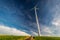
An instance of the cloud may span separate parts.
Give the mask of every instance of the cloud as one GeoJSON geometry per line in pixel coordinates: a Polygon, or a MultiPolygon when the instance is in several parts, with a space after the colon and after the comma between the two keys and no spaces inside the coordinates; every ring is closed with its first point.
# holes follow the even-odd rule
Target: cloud
{"type": "Polygon", "coordinates": [[[60,5],[59,4],[55,4],[57,5],[53,8],[52,12],[53,10],[54,16],[53,14],[54,17],[52,21],[52,24],[56,26],[60,26],[60,5]]]}
{"type": "Polygon", "coordinates": [[[23,36],[30,36],[30,35],[22,31],[18,30],[15,28],[11,28],[6,26],[0,25],[0,34],[12,35],[20,36],[18,35],[23,36]]]}
{"type": "Polygon", "coordinates": [[[58,20],[53,20],[52,24],[56,26],[60,26],[60,19],[56,19],[58,20]]]}
{"type": "Polygon", "coordinates": [[[46,26],[43,30],[43,31],[48,33],[51,34],[53,32],[47,27],[46,26]]]}
{"type": "MultiPolygon", "coordinates": [[[[47,22],[48,20],[49,19],[49,23],[47,23],[48,24],[50,23],[50,25],[42,25],[41,30],[42,30],[42,35],[51,35],[51,36],[59,36],[60,35],[60,0],[49,0],[45,6],[46,6],[48,11],[46,15],[47,15],[47,17],[48,17],[47,20],[45,21],[46,18],[45,18],[44,21],[47,22]],[[47,14],[51,14],[52,15],[52,17],[50,15],[47,15],[47,14]],[[49,17],[52,18],[50,21],[49,17]]],[[[44,10],[44,9],[43,9],[44,10]]],[[[46,24],[46,23],[45,24],[46,24]]]]}
{"type": "Polygon", "coordinates": [[[41,36],[50,36],[54,35],[53,30],[52,32],[51,27],[44,25],[40,25],[41,32],[40,30],[41,34],[41,36]]]}
{"type": "Polygon", "coordinates": [[[57,17],[56,16],[52,22],[52,26],[53,26],[52,30],[53,30],[55,35],[59,36],[60,34],[60,18],[57,17]]]}
{"type": "Polygon", "coordinates": [[[51,30],[54,32],[54,35],[59,36],[60,34],[60,0],[59,2],[57,1],[55,5],[51,11],[52,11],[54,19],[53,17],[53,19],[51,23],[53,27],[52,28],[51,30]]]}

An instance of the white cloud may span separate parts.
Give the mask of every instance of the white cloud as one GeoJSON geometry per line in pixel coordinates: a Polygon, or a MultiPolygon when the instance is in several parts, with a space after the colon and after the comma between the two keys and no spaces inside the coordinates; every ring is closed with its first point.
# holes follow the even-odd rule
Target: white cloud
{"type": "Polygon", "coordinates": [[[43,30],[43,31],[48,33],[51,34],[52,34],[52,31],[47,27],[46,26],[43,30]]]}
{"type": "Polygon", "coordinates": [[[60,19],[55,19],[57,20],[53,20],[52,23],[52,24],[56,26],[60,26],[60,19]]]}
{"type": "Polygon", "coordinates": [[[18,35],[23,36],[30,36],[30,35],[22,31],[18,30],[14,28],[11,28],[6,26],[0,25],[0,34],[2,34],[13,35],[20,36],[18,35]]]}
{"type": "Polygon", "coordinates": [[[41,36],[50,36],[54,35],[52,29],[51,31],[51,27],[44,25],[40,24],[40,29],[41,29],[40,33],[41,31],[41,36]]]}
{"type": "MultiPolygon", "coordinates": [[[[52,15],[52,17],[51,21],[49,20],[50,21],[52,25],[47,25],[49,26],[45,25],[47,26],[43,25],[39,25],[41,26],[41,31],[42,35],[46,35],[47,36],[48,35],[53,36],[60,35],[60,0],[49,0],[45,3],[48,3],[44,6],[49,8],[46,9],[48,10],[47,14],[53,14],[52,15]]],[[[47,22],[47,21],[48,20],[44,21],[47,22]]],[[[48,17],[47,19],[49,19],[48,17]]],[[[46,18],[45,17],[45,19],[46,19],[46,18]]],[[[49,15],[48,15],[48,16],[49,16],[49,15]]],[[[51,17],[51,16],[50,16],[50,17],[51,17]]]]}
{"type": "MultiPolygon", "coordinates": [[[[51,1],[54,2],[51,4],[53,4],[51,8],[49,10],[50,14],[51,12],[53,16],[53,18],[51,22],[52,25],[51,26],[49,29],[52,31],[53,31],[54,36],[57,35],[59,36],[60,34],[60,0],[51,1]]],[[[49,0],[50,4],[52,3],[50,2],[49,0]]]]}
{"type": "Polygon", "coordinates": [[[52,21],[52,24],[56,26],[60,26],[60,0],[56,0],[58,1],[54,0],[56,1],[55,7],[54,5],[53,8],[51,10],[52,14],[53,12],[53,17],[54,17],[52,21]]]}

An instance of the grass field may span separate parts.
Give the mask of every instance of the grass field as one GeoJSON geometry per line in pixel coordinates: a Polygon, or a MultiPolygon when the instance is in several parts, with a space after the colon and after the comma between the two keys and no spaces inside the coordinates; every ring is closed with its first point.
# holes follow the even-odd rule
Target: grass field
{"type": "Polygon", "coordinates": [[[0,40],[24,40],[25,38],[25,36],[11,36],[3,35],[5,36],[0,36],[0,40]]]}
{"type": "MultiPolygon", "coordinates": [[[[10,36],[4,35],[6,36],[0,36],[0,40],[26,40],[24,39],[28,36],[10,36]]],[[[38,37],[37,36],[33,39],[36,40],[60,40],[60,37],[48,37],[44,36],[38,37]]]]}
{"type": "Polygon", "coordinates": [[[35,37],[35,40],[60,40],[60,37],[52,37],[43,36],[39,37],[35,37]]]}

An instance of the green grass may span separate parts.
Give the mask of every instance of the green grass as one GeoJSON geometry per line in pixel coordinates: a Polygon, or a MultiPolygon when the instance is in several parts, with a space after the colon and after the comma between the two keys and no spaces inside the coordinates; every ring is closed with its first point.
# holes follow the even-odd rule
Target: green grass
{"type": "Polygon", "coordinates": [[[35,40],[60,40],[60,37],[50,37],[46,36],[42,36],[40,37],[35,37],[35,40]]]}
{"type": "MultiPolygon", "coordinates": [[[[13,36],[3,35],[5,36],[0,36],[0,40],[25,40],[26,36],[13,36]]],[[[34,40],[60,40],[60,37],[50,37],[44,36],[38,37],[36,36],[34,40]]]]}
{"type": "Polygon", "coordinates": [[[19,39],[24,40],[25,38],[25,36],[0,36],[0,40],[17,40],[19,39]]]}

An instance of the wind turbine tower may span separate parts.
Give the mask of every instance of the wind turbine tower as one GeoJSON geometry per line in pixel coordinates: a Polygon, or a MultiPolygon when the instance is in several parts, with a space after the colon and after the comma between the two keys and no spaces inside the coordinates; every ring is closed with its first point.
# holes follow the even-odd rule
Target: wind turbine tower
{"type": "Polygon", "coordinates": [[[38,36],[42,35],[41,34],[40,31],[40,27],[37,14],[37,9],[38,9],[35,5],[34,9],[36,20],[38,31],[38,36]]]}

